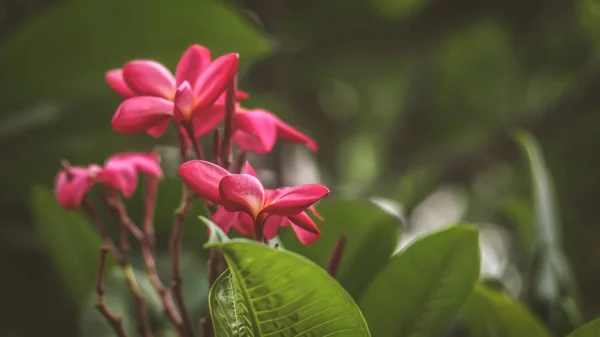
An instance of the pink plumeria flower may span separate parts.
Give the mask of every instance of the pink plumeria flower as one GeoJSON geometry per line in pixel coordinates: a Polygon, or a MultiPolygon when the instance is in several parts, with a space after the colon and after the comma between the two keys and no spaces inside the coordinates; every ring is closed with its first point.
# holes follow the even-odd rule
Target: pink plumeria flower
{"type": "Polygon", "coordinates": [[[310,244],[320,237],[319,229],[309,216],[304,212],[316,202],[331,193],[326,187],[318,184],[309,184],[266,191],[254,174],[233,174],[212,163],[200,160],[192,160],[181,165],[179,172],[184,182],[200,196],[213,203],[223,206],[213,217],[216,223],[221,225],[225,232],[233,227],[247,237],[256,237],[256,230],[262,230],[261,235],[268,239],[273,238],[279,228],[288,224],[292,226],[300,241],[304,244],[310,244]]]}
{"type": "Polygon", "coordinates": [[[105,162],[104,166],[93,164],[86,167],[74,166],[60,171],[55,180],[55,194],[60,205],[68,209],[74,210],[78,208],[86,193],[97,183],[101,184],[110,189],[116,190],[120,190],[124,196],[130,197],[134,192],[138,182],[138,173],[143,173],[153,177],[162,178],[163,174],[159,164],[159,156],[155,153],[122,153],[110,157],[105,162]]]}
{"type": "Polygon", "coordinates": [[[153,60],[134,60],[129,62],[121,69],[117,69],[107,72],[106,79],[111,88],[126,99],[121,103],[112,119],[112,126],[116,131],[126,134],[134,134],[146,132],[155,137],[159,137],[166,132],[170,121],[173,117],[178,124],[189,123],[212,129],[223,119],[222,111],[213,108],[213,105],[225,90],[227,84],[233,80],[238,68],[238,54],[226,54],[212,61],[210,51],[205,47],[198,45],[193,45],[185,51],[178,64],[174,75],[163,65],[153,60]]]}

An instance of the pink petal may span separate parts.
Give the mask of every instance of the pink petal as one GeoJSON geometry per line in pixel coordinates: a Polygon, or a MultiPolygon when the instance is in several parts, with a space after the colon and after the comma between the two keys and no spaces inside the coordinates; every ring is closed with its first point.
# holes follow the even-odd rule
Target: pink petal
{"type": "Polygon", "coordinates": [[[192,111],[192,107],[194,99],[191,86],[186,80],[180,86],[177,91],[175,95],[174,104],[174,117],[177,122],[179,122],[190,119],[192,111]]]}
{"type": "Polygon", "coordinates": [[[201,108],[207,107],[214,103],[225,90],[228,83],[233,80],[238,68],[238,54],[226,54],[213,61],[203,72],[196,83],[193,88],[196,98],[196,107],[201,108]]]}
{"type": "Polygon", "coordinates": [[[55,194],[58,201],[61,206],[67,209],[74,210],[78,208],[86,193],[94,184],[94,181],[88,178],[88,173],[87,169],[79,167],[71,167],[69,170],[69,174],[63,170],[57,176],[55,180],[55,194]]]}
{"type": "Polygon", "coordinates": [[[244,236],[248,238],[254,238],[254,222],[250,215],[244,212],[235,212],[236,215],[237,213],[237,217],[232,224],[233,228],[237,231],[244,236]]]}
{"type": "Polygon", "coordinates": [[[311,138],[290,126],[290,125],[278,119],[277,120],[277,137],[281,140],[298,143],[301,143],[308,147],[311,151],[316,152],[318,149],[316,142],[311,138]]]}
{"type": "Polygon", "coordinates": [[[109,167],[101,170],[97,177],[97,181],[108,187],[120,190],[125,197],[131,197],[135,191],[138,183],[138,179],[136,169],[132,164],[126,162],[114,163],[111,167],[109,167]]]}
{"type": "Polygon", "coordinates": [[[225,113],[224,106],[219,104],[214,104],[210,106],[202,109],[197,109],[192,112],[192,122],[194,129],[194,135],[197,137],[201,137],[207,134],[216,128],[217,125],[224,119],[225,113]]]}
{"type": "Polygon", "coordinates": [[[155,61],[149,60],[135,60],[126,63],[123,69],[123,74],[125,81],[128,85],[137,95],[161,97],[169,100],[173,100],[176,89],[175,79],[169,70],[163,65],[155,61]]]}
{"type": "MultiPolygon", "coordinates": [[[[246,161],[243,166],[242,169],[242,173],[248,174],[253,176],[257,178],[259,178],[258,177],[254,170],[251,166],[248,161],[246,161]]],[[[266,190],[265,191],[266,193],[266,190]]]]}
{"type": "Polygon", "coordinates": [[[251,134],[241,130],[235,130],[232,136],[232,141],[241,149],[247,152],[252,152],[257,154],[264,155],[270,151],[267,151],[259,138],[251,134]]]}
{"type": "Polygon", "coordinates": [[[239,90],[237,90],[236,93],[236,100],[238,101],[242,101],[248,99],[250,95],[249,93],[239,90]]]}
{"type": "MultiPolygon", "coordinates": [[[[249,110],[244,112],[239,112],[234,115],[234,128],[248,133],[256,137],[259,141],[263,150],[267,153],[271,151],[273,148],[277,139],[277,118],[269,112],[262,110],[249,110]]],[[[245,149],[243,144],[238,144],[241,148],[245,149]]]]}
{"type": "Polygon", "coordinates": [[[109,71],[105,75],[105,79],[110,87],[118,94],[124,98],[128,98],[134,96],[135,94],[129,87],[125,81],[123,77],[123,69],[114,69],[109,71]]]}
{"type": "Polygon", "coordinates": [[[170,119],[167,119],[153,127],[147,129],[146,132],[150,135],[155,138],[157,138],[165,134],[168,129],[170,123],[170,119]]]}
{"type": "Polygon", "coordinates": [[[300,213],[292,216],[288,216],[288,218],[291,222],[291,226],[299,240],[302,244],[307,245],[314,243],[321,235],[320,231],[316,225],[312,220],[304,211],[300,213]]]}
{"type": "Polygon", "coordinates": [[[263,206],[265,195],[263,187],[259,180],[251,175],[243,174],[232,174],[223,178],[219,184],[219,190],[222,204],[227,210],[232,212],[237,211],[244,211],[256,218],[263,206]]]}
{"type": "Polygon", "coordinates": [[[230,174],[228,171],[219,166],[209,162],[201,160],[191,160],[181,165],[179,169],[179,173],[183,181],[187,185],[199,195],[209,201],[218,204],[222,204],[219,189],[219,184],[222,179],[230,174]]]}
{"type": "Polygon", "coordinates": [[[323,221],[325,220],[317,211],[313,204],[307,210],[311,212],[318,220],[323,221]]]}
{"type": "Polygon", "coordinates": [[[273,215],[268,217],[265,221],[263,231],[263,235],[266,239],[270,240],[276,236],[280,228],[285,226],[289,222],[287,218],[282,216],[273,215]]]}
{"type": "Polygon", "coordinates": [[[224,207],[219,207],[210,219],[216,224],[227,234],[235,221],[237,221],[237,216],[238,212],[232,212],[226,211],[224,207]]]}
{"type": "Polygon", "coordinates": [[[161,98],[148,96],[136,96],[128,99],[122,102],[112,120],[112,125],[113,129],[124,134],[135,134],[150,130],[156,130],[161,124],[161,126],[172,117],[173,104],[169,101],[161,98]]]}
{"type": "Polygon", "coordinates": [[[106,160],[104,167],[107,168],[116,167],[121,167],[121,165],[130,165],[138,172],[145,173],[145,174],[159,178],[163,178],[163,173],[160,167],[159,162],[160,159],[157,153],[152,152],[150,153],[139,153],[129,152],[127,153],[122,153],[112,156],[106,160]]]}
{"type": "Polygon", "coordinates": [[[317,184],[307,184],[294,187],[286,188],[284,193],[275,196],[263,210],[263,212],[270,214],[285,215],[293,215],[302,212],[316,202],[330,193],[329,189],[324,186],[317,184]]]}
{"type": "Polygon", "coordinates": [[[194,44],[185,51],[178,64],[176,69],[175,76],[177,85],[180,86],[185,80],[191,84],[195,84],[203,70],[210,64],[211,60],[210,50],[200,45],[194,44]]]}

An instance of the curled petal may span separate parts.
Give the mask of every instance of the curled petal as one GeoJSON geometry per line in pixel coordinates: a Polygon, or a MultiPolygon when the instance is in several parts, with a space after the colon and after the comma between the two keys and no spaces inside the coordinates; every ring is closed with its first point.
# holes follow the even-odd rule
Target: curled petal
{"type": "Polygon", "coordinates": [[[214,104],[210,106],[205,108],[199,109],[198,108],[192,112],[192,122],[194,129],[194,135],[197,137],[201,137],[207,134],[213,130],[224,118],[225,114],[225,110],[223,105],[218,104],[214,104]]]}
{"type": "Polygon", "coordinates": [[[78,167],[73,167],[69,169],[69,173],[63,170],[57,176],[55,180],[55,194],[58,201],[61,206],[67,209],[74,210],[78,208],[86,193],[93,185],[94,181],[89,178],[87,169],[78,167]]]}
{"type": "Polygon", "coordinates": [[[156,130],[159,126],[164,126],[164,123],[170,119],[172,115],[173,106],[172,102],[161,98],[148,96],[136,96],[128,99],[121,103],[111,122],[113,129],[124,134],[135,134],[150,130],[156,130]]]}
{"type": "MultiPolygon", "coordinates": [[[[262,211],[269,214],[286,215],[293,215],[304,211],[316,202],[330,193],[329,189],[324,186],[317,184],[307,184],[294,187],[286,188],[283,193],[277,193],[270,202],[262,211]]],[[[279,189],[274,191],[275,192],[281,189],[279,189]]]]}
{"type": "Polygon", "coordinates": [[[219,189],[219,184],[222,179],[230,174],[228,171],[219,166],[209,162],[201,160],[191,160],[181,165],[179,169],[179,173],[183,181],[187,185],[199,195],[209,201],[218,204],[222,204],[219,189]]]}
{"type": "MultiPolygon", "coordinates": [[[[239,112],[234,115],[234,126],[237,130],[241,130],[256,137],[265,153],[271,152],[277,140],[277,122],[278,120],[275,116],[268,112],[263,110],[250,110],[243,112],[239,112]]],[[[244,145],[246,144],[237,144],[245,150],[244,145]]]]}
{"type": "Polygon", "coordinates": [[[138,183],[138,179],[136,169],[132,164],[125,162],[115,162],[110,167],[106,167],[99,172],[96,180],[108,187],[120,190],[125,197],[131,197],[135,191],[138,183]]]}
{"type": "Polygon", "coordinates": [[[169,119],[166,119],[162,122],[161,122],[155,126],[149,128],[145,131],[154,138],[157,138],[163,135],[167,132],[170,123],[169,119]]]}
{"type": "Polygon", "coordinates": [[[214,103],[225,90],[228,83],[233,80],[238,68],[238,54],[226,54],[216,59],[203,71],[195,85],[193,86],[196,99],[196,107],[201,108],[207,107],[214,103]]]}
{"type": "Polygon", "coordinates": [[[301,143],[308,147],[311,151],[316,152],[318,149],[316,142],[311,138],[290,126],[290,125],[278,119],[277,128],[277,137],[282,140],[297,143],[301,143]]]}
{"type": "Polygon", "coordinates": [[[135,60],[127,63],[123,68],[123,76],[127,84],[137,95],[161,97],[170,100],[174,98],[176,88],[175,83],[175,79],[169,70],[163,65],[155,61],[149,60],[135,60]]]}
{"type": "Polygon", "coordinates": [[[232,227],[246,237],[253,238],[254,234],[254,223],[252,219],[249,215],[244,212],[231,212],[227,211],[224,207],[220,207],[215,213],[211,219],[215,223],[227,234],[232,227]]]}
{"type": "Polygon", "coordinates": [[[320,231],[316,225],[312,220],[304,211],[299,214],[287,217],[291,223],[292,228],[299,240],[302,244],[307,245],[311,244],[318,239],[321,235],[320,231]]]}
{"type": "Polygon", "coordinates": [[[180,122],[184,120],[188,120],[191,116],[193,101],[194,99],[191,86],[186,80],[180,86],[177,91],[175,95],[174,104],[174,116],[176,121],[180,122]]]}
{"type": "Polygon", "coordinates": [[[263,235],[266,239],[270,240],[276,236],[280,228],[286,226],[289,222],[288,218],[281,216],[274,215],[269,217],[265,220],[263,231],[263,235]]]}
{"type": "Polygon", "coordinates": [[[159,178],[163,178],[163,173],[160,167],[158,154],[153,152],[149,153],[123,153],[112,156],[106,162],[104,166],[105,169],[115,167],[130,166],[134,168],[136,172],[140,172],[152,176],[159,178]]]}
{"type": "Polygon", "coordinates": [[[125,81],[123,77],[123,69],[114,69],[109,71],[105,75],[105,79],[110,87],[118,94],[124,98],[128,98],[134,96],[135,94],[129,87],[125,81]]]}
{"type": "Polygon", "coordinates": [[[181,85],[185,80],[191,84],[195,84],[203,70],[210,64],[211,60],[210,51],[205,47],[195,44],[190,47],[185,51],[178,64],[176,69],[175,76],[177,85],[181,85]]]}
{"type": "MultiPolygon", "coordinates": [[[[257,178],[259,178],[258,177],[254,170],[251,166],[248,161],[246,161],[243,166],[242,169],[242,173],[248,174],[253,176],[257,178]]],[[[266,190],[265,191],[266,193],[266,190]]]]}
{"type": "Polygon", "coordinates": [[[237,211],[244,211],[256,218],[263,206],[265,195],[263,187],[259,180],[251,175],[243,174],[232,174],[223,178],[219,184],[219,188],[222,204],[227,210],[232,212],[237,211]]]}
{"type": "Polygon", "coordinates": [[[250,94],[248,92],[240,91],[242,90],[237,90],[236,93],[236,100],[239,101],[245,100],[249,98],[250,94]]]}
{"type": "Polygon", "coordinates": [[[318,220],[323,221],[325,220],[317,211],[313,204],[307,210],[311,212],[318,220]]]}

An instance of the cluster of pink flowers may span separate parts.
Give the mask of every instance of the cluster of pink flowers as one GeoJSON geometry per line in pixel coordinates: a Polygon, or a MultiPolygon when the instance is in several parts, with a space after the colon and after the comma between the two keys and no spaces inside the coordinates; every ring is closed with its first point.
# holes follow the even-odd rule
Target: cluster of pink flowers
{"type": "MultiPolygon", "coordinates": [[[[224,120],[226,125],[222,140],[215,140],[220,144],[235,144],[241,153],[250,152],[267,155],[273,148],[277,140],[301,143],[313,151],[318,150],[315,141],[289,125],[267,110],[243,108],[239,103],[249,97],[248,93],[236,89],[236,76],[238,68],[238,54],[226,54],[213,60],[208,49],[199,45],[193,45],[187,49],[179,61],[174,76],[163,64],[150,60],[134,60],[126,63],[123,67],[106,72],[106,80],[111,88],[124,98],[112,119],[112,129],[124,134],[147,133],[155,138],[165,135],[172,120],[180,135],[182,154],[188,151],[194,143],[197,156],[203,159],[198,139],[218,129],[224,120]]],[[[323,185],[312,184],[268,190],[263,187],[249,163],[232,163],[220,159],[227,147],[216,146],[215,163],[203,160],[186,160],[188,155],[182,155],[184,161],[179,170],[182,181],[210,205],[218,206],[211,219],[227,233],[232,227],[245,236],[259,240],[268,240],[275,236],[281,227],[291,226],[302,243],[310,244],[320,236],[320,231],[306,211],[310,211],[319,219],[313,204],[330,193],[323,185]]],[[[55,182],[55,190],[58,201],[63,207],[73,210],[77,209],[88,192],[96,184],[127,197],[131,196],[136,188],[139,172],[157,178],[162,178],[158,155],[154,153],[122,153],[110,157],[103,166],[91,165],[86,167],[66,166],[58,175],[55,182]]]]}

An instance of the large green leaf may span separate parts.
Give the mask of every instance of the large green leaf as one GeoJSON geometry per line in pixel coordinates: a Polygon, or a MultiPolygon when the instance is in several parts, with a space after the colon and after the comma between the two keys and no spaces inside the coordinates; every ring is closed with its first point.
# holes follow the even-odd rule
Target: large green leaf
{"type": "Polygon", "coordinates": [[[211,289],[209,296],[210,308],[217,337],[240,336],[329,336],[337,335],[350,336],[370,336],[366,323],[358,307],[346,291],[321,268],[312,262],[294,253],[243,240],[236,240],[207,246],[217,248],[224,254],[229,266],[229,271],[220,276],[211,289]]]}
{"type": "Polygon", "coordinates": [[[344,200],[336,200],[320,202],[316,208],[326,221],[317,223],[322,232],[322,237],[309,247],[301,244],[290,229],[282,230],[280,235],[286,249],[297,252],[309,258],[323,267],[327,266],[329,258],[337,242],[342,235],[346,235],[346,242],[343,256],[337,278],[354,299],[358,299],[369,282],[383,267],[393,253],[397,245],[399,235],[397,224],[399,220],[390,215],[379,207],[366,201],[344,200]]]}
{"type": "Polygon", "coordinates": [[[594,320],[577,329],[570,334],[569,333],[568,337],[600,337],[600,318],[598,318],[594,320]]]}
{"type": "Polygon", "coordinates": [[[161,0],[105,0],[101,1],[71,0],[52,7],[29,22],[7,40],[0,54],[0,71],[3,75],[0,84],[0,97],[4,100],[30,101],[32,97],[76,97],[93,95],[110,90],[103,80],[103,75],[106,70],[120,66],[131,58],[154,58],[173,68],[182,52],[194,42],[209,46],[215,55],[231,52],[240,52],[242,65],[249,65],[248,61],[265,54],[269,48],[268,42],[240,15],[220,2],[205,0],[180,0],[176,4],[161,0]]]}
{"type": "Polygon", "coordinates": [[[409,336],[414,337],[431,336],[450,319],[468,298],[479,276],[479,251],[477,230],[473,226],[456,225],[428,235],[419,239],[390,260],[386,266],[369,285],[359,303],[374,335],[384,337],[396,337],[409,336]]]}
{"type": "Polygon", "coordinates": [[[45,188],[37,186],[33,189],[32,198],[32,205],[36,220],[36,229],[37,235],[50,256],[52,261],[64,283],[65,289],[79,307],[83,306],[87,299],[89,292],[93,287],[100,253],[101,240],[94,230],[91,224],[79,214],[64,209],[60,207],[52,193],[45,188]]]}
{"type": "Polygon", "coordinates": [[[509,297],[503,294],[480,285],[478,285],[470,298],[464,308],[464,317],[471,333],[473,337],[519,337],[523,336],[532,337],[547,337],[551,335],[542,324],[523,306],[509,297]]]}

